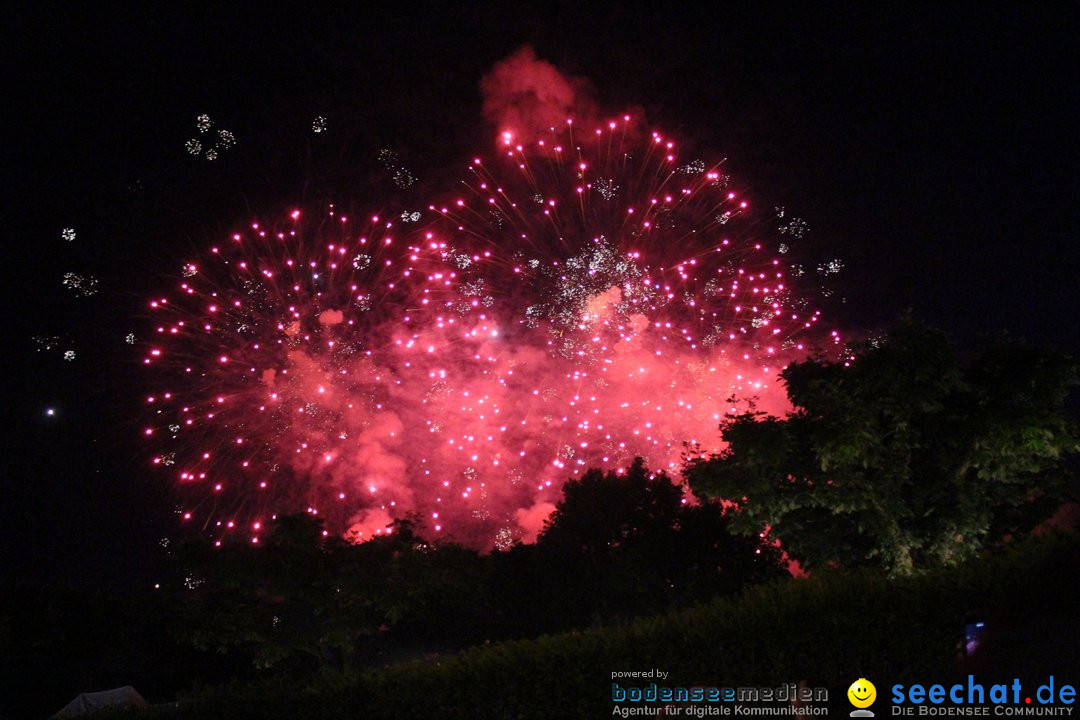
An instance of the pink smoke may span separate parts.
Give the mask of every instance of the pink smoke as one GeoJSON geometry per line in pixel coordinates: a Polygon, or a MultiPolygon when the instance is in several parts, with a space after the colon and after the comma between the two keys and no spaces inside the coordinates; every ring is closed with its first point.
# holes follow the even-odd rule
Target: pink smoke
{"type": "Polygon", "coordinates": [[[423,533],[480,547],[535,540],[559,500],[563,483],[592,467],[619,469],[641,455],[653,469],[677,475],[688,445],[707,452],[722,449],[717,425],[752,397],[762,411],[781,413],[789,406],[776,375],[787,362],[806,353],[802,339],[821,317],[788,253],[789,234],[768,242],[765,218],[754,215],[718,164],[679,155],[674,142],[628,115],[600,123],[583,79],[568,78],[526,46],[497,64],[483,80],[484,113],[501,136],[495,162],[474,159],[462,194],[438,199],[423,212],[390,213],[306,228],[296,213],[286,228],[238,233],[214,263],[182,282],[175,301],[158,302],[160,344],[148,348],[147,364],[163,364],[163,390],[148,401],[169,443],[153,463],[174,468],[182,482],[210,487],[212,501],[187,514],[222,536],[233,527],[257,528],[277,510],[317,512],[333,531],[361,540],[380,534],[393,519],[417,516],[423,533]]]}
{"type": "Polygon", "coordinates": [[[577,121],[589,120],[596,115],[595,107],[587,91],[588,82],[584,79],[566,76],[550,63],[538,58],[533,48],[527,44],[507,58],[498,62],[482,80],[480,85],[483,96],[483,113],[486,119],[496,126],[500,142],[504,142],[506,132],[516,142],[529,142],[572,118],[577,121]]]}

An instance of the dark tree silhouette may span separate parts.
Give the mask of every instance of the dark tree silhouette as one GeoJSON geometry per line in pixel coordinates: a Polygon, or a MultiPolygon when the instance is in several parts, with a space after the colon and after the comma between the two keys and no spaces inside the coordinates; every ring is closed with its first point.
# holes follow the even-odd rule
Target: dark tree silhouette
{"type": "Polygon", "coordinates": [[[882,345],[863,347],[849,363],[815,359],[788,366],[781,375],[795,410],[782,419],[751,412],[730,419],[721,428],[728,447],[723,453],[691,462],[684,471],[696,493],[736,501],[733,527],[750,534],[769,526],[790,553],[808,568],[830,563],[881,566],[893,574],[955,563],[1011,534],[1029,531],[1060,506],[1069,482],[1064,456],[1079,449],[1075,426],[1065,413],[1065,400],[1078,379],[1076,363],[1068,357],[1002,338],[966,366],[962,366],[944,333],[905,319],[882,345]]]}
{"type": "Polygon", "coordinates": [[[664,473],[652,473],[639,458],[624,474],[594,470],[564,485],[564,496],[537,542],[536,559],[550,570],[549,587],[556,588],[566,616],[576,618],[576,623],[619,620],[705,599],[781,574],[778,552],[770,544],[730,535],[724,509],[716,503],[696,503],[664,473]]]}
{"type": "Polygon", "coordinates": [[[179,549],[175,587],[179,634],[200,651],[243,657],[258,671],[303,675],[322,667],[345,668],[381,663],[423,653],[453,650],[480,642],[624,621],[735,591],[750,583],[784,574],[777,549],[757,539],[731,535],[724,509],[718,504],[693,502],[663,473],[651,473],[640,460],[623,473],[592,471],[566,484],[566,493],[537,543],[485,555],[453,543],[425,541],[413,519],[396,520],[391,532],[357,546],[323,534],[322,522],[309,515],[282,516],[269,525],[259,545],[238,541],[216,548],[203,541],[179,549]]]}

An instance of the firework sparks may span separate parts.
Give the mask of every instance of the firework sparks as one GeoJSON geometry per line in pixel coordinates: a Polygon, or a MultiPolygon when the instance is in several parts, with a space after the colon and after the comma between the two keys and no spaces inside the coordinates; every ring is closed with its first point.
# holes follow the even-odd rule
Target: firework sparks
{"type": "MultiPolygon", "coordinates": [[[[642,455],[652,467],[676,470],[688,446],[717,451],[719,421],[744,406],[732,398],[758,398],[759,406],[782,411],[784,400],[774,378],[786,363],[802,354],[821,316],[810,296],[793,292],[787,247],[806,231],[801,220],[761,223],[718,166],[696,159],[680,161],[674,143],[659,133],[642,132],[626,117],[580,132],[571,121],[525,143],[503,132],[499,158],[471,161],[459,194],[428,206],[359,219],[333,211],[311,220],[297,211],[279,225],[252,224],[184,267],[174,288],[149,302],[154,321],[150,339],[138,342],[158,388],[145,399],[152,418],[144,433],[156,447],[153,461],[184,486],[183,518],[221,537],[242,531],[253,537],[275,512],[305,510],[325,518],[331,530],[362,540],[380,533],[393,518],[416,514],[430,532],[487,548],[533,538],[552,509],[565,479],[593,466],[619,467],[642,455]]],[[[407,186],[413,178],[390,153],[380,159],[407,186]]],[[[831,262],[818,268],[824,275],[840,268],[831,262]]]]}
{"type": "Polygon", "coordinates": [[[98,290],[98,280],[91,276],[85,276],[79,275],[73,272],[69,272],[64,274],[62,281],[63,285],[78,295],[85,297],[89,297],[95,295],[98,290]]]}
{"type": "Polygon", "coordinates": [[[235,135],[231,131],[224,129],[218,129],[216,133],[216,140],[211,140],[210,135],[214,122],[207,114],[200,114],[196,119],[196,130],[203,139],[191,138],[186,141],[184,147],[189,155],[200,156],[209,161],[216,160],[222,151],[233,147],[236,143],[235,135]]]}

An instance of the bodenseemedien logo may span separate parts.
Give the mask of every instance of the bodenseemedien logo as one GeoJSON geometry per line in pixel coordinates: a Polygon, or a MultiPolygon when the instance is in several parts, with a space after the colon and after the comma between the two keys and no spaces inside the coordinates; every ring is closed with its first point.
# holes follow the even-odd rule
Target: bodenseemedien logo
{"type": "Polygon", "coordinates": [[[876,698],[876,688],[871,682],[864,678],[860,678],[849,686],[847,693],[848,701],[857,709],[850,713],[850,717],[874,717],[874,713],[866,709],[873,704],[876,698]]]}

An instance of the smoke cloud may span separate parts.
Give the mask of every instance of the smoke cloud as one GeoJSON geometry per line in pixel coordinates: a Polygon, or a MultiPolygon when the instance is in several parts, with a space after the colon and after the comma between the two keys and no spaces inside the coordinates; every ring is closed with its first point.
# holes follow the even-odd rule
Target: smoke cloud
{"type": "Polygon", "coordinates": [[[569,119],[580,121],[592,120],[596,113],[596,108],[588,92],[587,80],[566,76],[549,62],[538,58],[532,46],[524,46],[512,55],[497,63],[481,82],[484,117],[495,126],[501,143],[506,132],[514,142],[531,142],[552,128],[561,126],[569,119]]]}
{"type": "Polygon", "coordinates": [[[563,482],[593,467],[617,470],[641,455],[653,469],[677,474],[688,450],[720,451],[719,423],[754,397],[760,410],[781,414],[789,405],[776,376],[787,362],[807,354],[803,339],[818,324],[819,310],[799,278],[807,273],[786,254],[805,228],[794,218],[777,219],[754,216],[719,165],[679,156],[674,141],[638,130],[640,117],[595,123],[596,109],[583,80],[566,76],[526,46],[497,64],[482,82],[485,117],[522,146],[473,163],[461,194],[428,207],[306,228],[299,219],[274,242],[229,243],[237,257],[212,256],[169,302],[157,302],[159,343],[147,351],[146,363],[161,368],[163,389],[152,405],[164,437],[176,440],[154,462],[178,467],[182,482],[209,486],[216,515],[199,518],[209,527],[251,526],[278,510],[308,509],[326,519],[330,530],[361,540],[380,534],[393,519],[415,516],[428,537],[456,539],[480,548],[534,541],[560,499],[563,482]],[[568,117],[595,125],[567,127],[568,117]]]}

